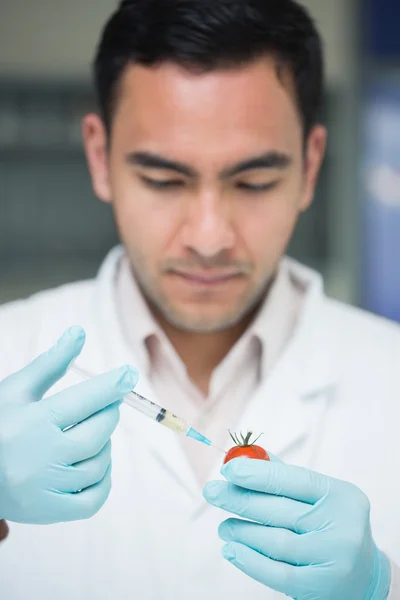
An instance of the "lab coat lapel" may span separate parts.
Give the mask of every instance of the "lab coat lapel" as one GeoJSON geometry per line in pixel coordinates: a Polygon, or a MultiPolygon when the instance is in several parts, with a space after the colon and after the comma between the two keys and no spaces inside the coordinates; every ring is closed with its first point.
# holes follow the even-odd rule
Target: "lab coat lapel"
{"type": "MultiPolygon", "coordinates": [[[[123,253],[122,249],[118,247],[111,254],[109,258],[103,266],[98,278],[98,288],[94,297],[101,300],[93,305],[93,327],[87,331],[87,343],[78,361],[82,368],[98,372],[104,372],[128,363],[138,367],[139,363],[124,335],[118,317],[118,313],[115,300],[115,277],[119,260],[123,253]]],[[[171,480],[192,495],[198,496],[198,484],[190,464],[181,447],[179,435],[157,423],[125,404],[121,408],[120,429],[128,435],[140,436],[140,447],[156,459],[171,476],[171,480]]],[[[140,369],[140,376],[135,391],[162,406],[162,399],[157,398],[146,375],[140,369]]],[[[136,460],[136,456],[131,459],[136,460]]]]}
{"type": "Polygon", "coordinates": [[[317,430],[324,412],[329,395],[329,391],[334,384],[333,378],[327,378],[323,380],[308,382],[315,385],[305,386],[303,378],[293,369],[290,356],[287,361],[281,365],[261,387],[248,407],[238,425],[238,431],[251,431],[264,434],[260,442],[270,452],[283,460],[300,445],[309,447],[313,445],[312,440],[317,430]]]}
{"type": "MultiPolygon", "coordinates": [[[[180,434],[174,432],[138,412],[127,405],[122,405],[123,418],[120,423],[133,435],[140,436],[142,447],[160,464],[165,474],[169,473],[171,481],[183,488],[193,497],[198,497],[199,491],[199,486],[192,468],[181,446],[180,434]]],[[[162,400],[156,397],[149,382],[142,376],[135,391],[162,406],[162,400]]]]}
{"type": "MultiPolygon", "coordinates": [[[[198,494],[198,484],[189,462],[180,444],[180,435],[153,421],[128,405],[123,403],[120,410],[121,415],[120,427],[127,435],[140,437],[140,448],[160,463],[165,473],[169,473],[172,481],[192,495],[198,494]]],[[[135,388],[136,392],[161,406],[163,405],[162,399],[158,398],[145,374],[141,371],[138,383],[135,388]]],[[[128,362],[134,365],[137,364],[134,355],[121,345],[114,345],[114,363],[120,365],[128,362]],[[116,359],[116,352],[117,348],[122,351],[116,359]]]]}
{"type": "MultiPolygon", "coordinates": [[[[321,280],[315,280],[310,285],[303,309],[296,329],[283,354],[246,413],[241,424],[242,428],[256,427],[264,431],[263,442],[271,452],[284,460],[286,456],[296,456],[300,461],[309,463],[322,426],[322,420],[328,404],[333,397],[333,392],[340,379],[340,351],[337,343],[336,332],[328,330],[326,326],[329,321],[325,314],[325,306],[321,280]],[[297,448],[301,443],[302,450],[300,455],[297,448]]],[[[304,269],[303,277],[309,276],[308,270],[304,269]]]]}
{"type": "MultiPolygon", "coordinates": [[[[119,427],[125,435],[134,436],[141,439],[138,445],[144,453],[148,454],[160,463],[165,473],[169,473],[172,481],[192,495],[198,495],[198,484],[189,462],[184,453],[180,443],[180,435],[153,421],[125,403],[120,407],[120,422],[119,427]]],[[[162,406],[162,400],[156,396],[147,377],[141,372],[135,391],[152,401],[162,406]]],[[[122,352],[117,359],[116,349],[121,350],[122,346],[114,346],[114,352],[113,363],[121,365],[127,363],[136,364],[135,357],[132,353],[122,352]]],[[[135,456],[131,460],[142,460],[142,456],[135,456]]],[[[103,363],[102,371],[106,368],[103,363]]]]}
{"type": "Polygon", "coordinates": [[[297,461],[310,464],[318,437],[322,430],[323,418],[329,403],[334,396],[334,391],[340,379],[340,371],[337,358],[338,354],[334,337],[329,337],[322,327],[323,321],[318,319],[318,304],[312,303],[316,313],[310,322],[307,318],[301,325],[297,335],[289,346],[274,370],[259,391],[255,399],[246,412],[240,425],[243,429],[256,428],[264,433],[263,441],[269,451],[284,460],[289,456],[291,461],[295,456],[297,461]]]}
{"type": "MultiPolygon", "coordinates": [[[[261,443],[270,452],[279,458],[311,468],[320,437],[323,433],[324,418],[330,402],[334,401],[336,387],[340,384],[341,372],[340,349],[336,330],[326,326],[330,322],[325,313],[325,305],[321,281],[315,280],[311,285],[295,332],[282,355],[255,395],[249,402],[243,416],[235,427],[236,431],[263,433],[261,443]]],[[[292,268],[303,271],[303,277],[309,277],[309,270],[295,264],[292,268]]],[[[220,478],[219,469],[217,464],[211,478],[220,478]]],[[[225,447],[232,445],[228,434],[225,447]]]]}

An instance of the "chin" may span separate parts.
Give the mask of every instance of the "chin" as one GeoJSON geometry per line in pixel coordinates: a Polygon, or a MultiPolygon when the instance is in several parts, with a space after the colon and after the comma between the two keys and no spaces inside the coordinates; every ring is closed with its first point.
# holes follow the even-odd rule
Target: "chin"
{"type": "Polygon", "coordinates": [[[246,315],[231,311],[216,314],[212,314],[198,311],[194,312],[174,311],[163,311],[163,314],[168,323],[176,328],[189,333],[216,333],[228,330],[237,325],[246,315]]]}

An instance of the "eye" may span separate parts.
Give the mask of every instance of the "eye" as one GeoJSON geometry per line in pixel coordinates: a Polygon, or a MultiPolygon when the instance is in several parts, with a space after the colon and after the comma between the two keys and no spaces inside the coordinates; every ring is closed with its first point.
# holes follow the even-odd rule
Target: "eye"
{"type": "Polygon", "coordinates": [[[153,189],[167,189],[179,187],[183,186],[184,182],[181,180],[174,180],[172,179],[168,180],[164,180],[154,179],[143,176],[141,176],[142,181],[149,187],[153,189]]]}
{"type": "Polygon", "coordinates": [[[242,182],[237,183],[237,188],[251,193],[259,193],[269,191],[273,189],[278,185],[279,181],[275,181],[262,184],[253,184],[242,182]]]}

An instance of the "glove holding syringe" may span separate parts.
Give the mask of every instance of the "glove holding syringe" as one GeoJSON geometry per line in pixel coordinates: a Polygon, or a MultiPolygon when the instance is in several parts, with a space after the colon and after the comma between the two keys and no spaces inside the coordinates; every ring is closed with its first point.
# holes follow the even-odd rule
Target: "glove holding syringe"
{"type": "MultiPolygon", "coordinates": [[[[165,409],[134,391],[132,391],[123,398],[126,404],[137,410],[151,419],[178,433],[183,433],[188,437],[209,446],[214,446],[210,440],[198,432],[193,428],[183,419],[177,416],[170,411],[165,409]]],[[[84,380],[90,379],[96,375],[88,372],[73,364],[69,370],[76,374],[84,380]]]]}

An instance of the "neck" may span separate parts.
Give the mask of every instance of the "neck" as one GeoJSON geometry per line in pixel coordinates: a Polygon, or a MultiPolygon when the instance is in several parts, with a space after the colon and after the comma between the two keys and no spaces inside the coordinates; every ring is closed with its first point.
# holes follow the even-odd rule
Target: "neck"
{"type": "Polygon", "coordinates": [[[185,365],[190,378],[202,392],[206,395],[208,394],[211,376],[216,367],[218,366],[242,335],[249,325],[254,316],[253,312],[237,325],[225,331],[207,334],[195,333],[188,332],[177,329],[169,323],[159,314],[154,315],[166,334],[182,361],[185,365]]]}

